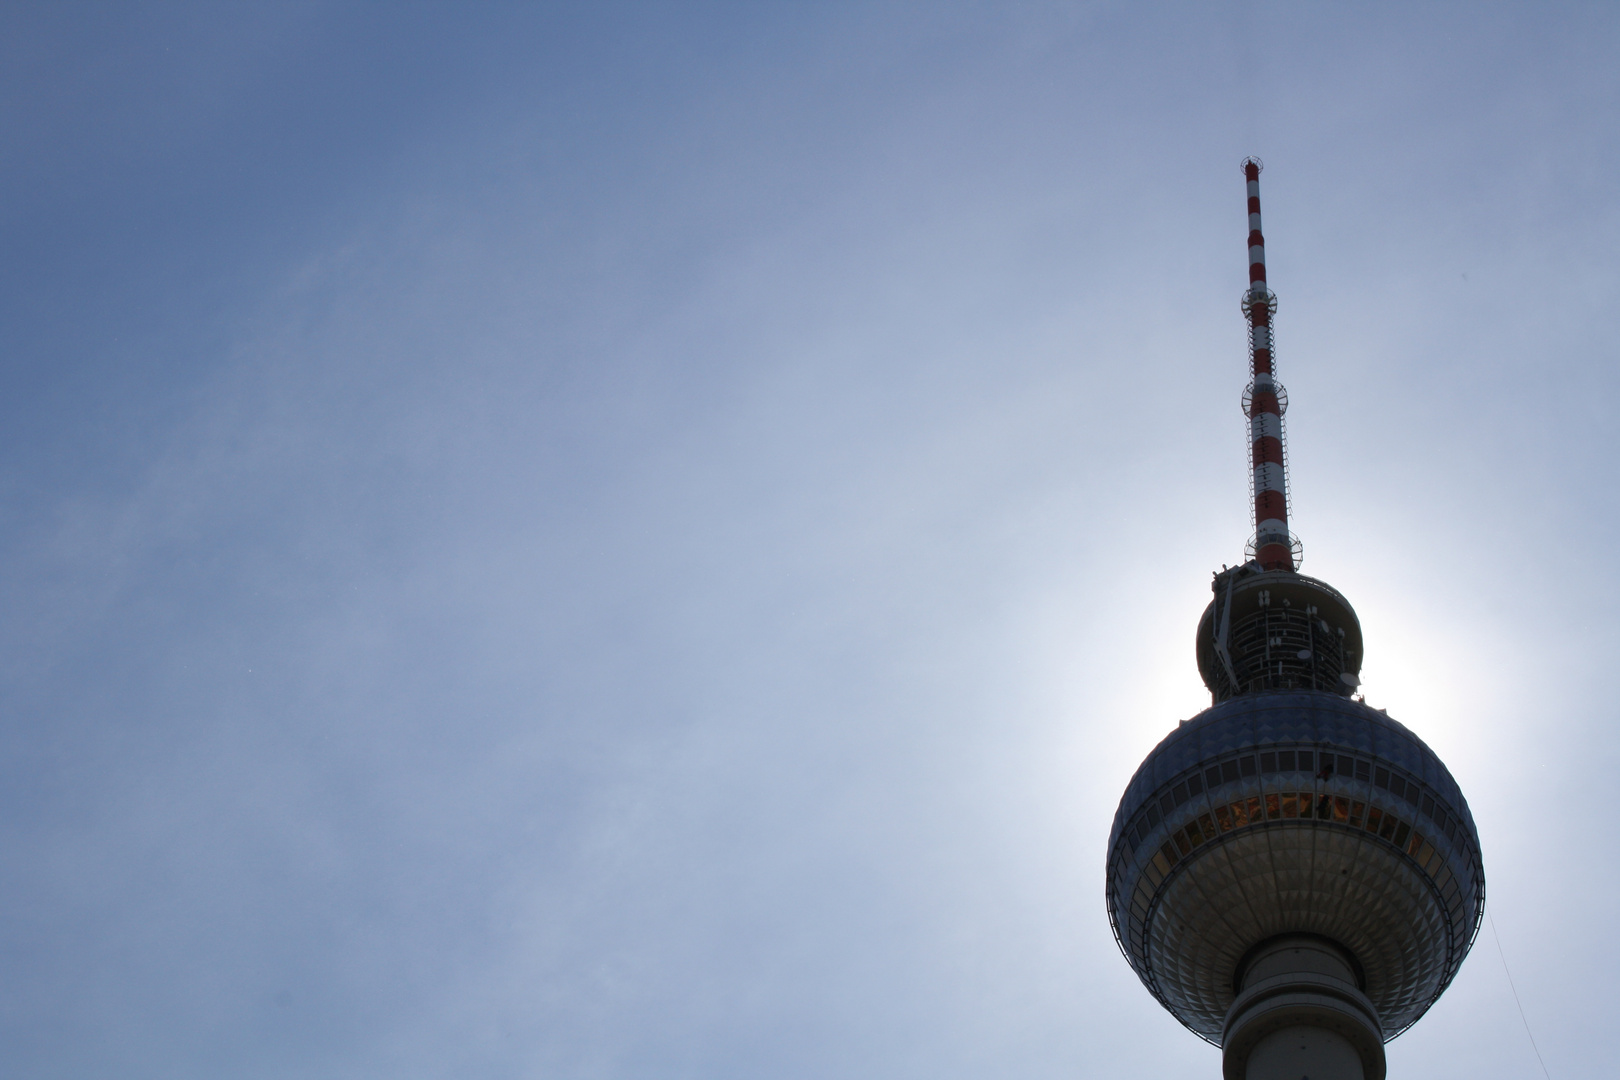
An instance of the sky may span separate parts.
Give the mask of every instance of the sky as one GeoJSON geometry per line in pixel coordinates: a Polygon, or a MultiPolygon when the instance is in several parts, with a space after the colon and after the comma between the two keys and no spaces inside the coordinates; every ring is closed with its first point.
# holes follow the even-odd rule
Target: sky
{"type": "Polygon", "coordinates": [[[8,1075],[48,1078],[1144,1078],[1218,1076],[1220,1056],[1161,1010],[1116,950],[1103,906],[1103,850],[1117,801],[1144,754],[1207,701],[1191,648],[1213,569],[1240,559],[1247,522],[1244,188],[1238,162],[1258,154],[1303,567],[1352,599],[1367,635],[1364,692],[1438,751],[1469,796],[1482,841],[1491,917],[1450,991],[1389,1053],[1391,1077],[1594,1077],[1612,1066],[1618,834],[1600,824],[1617,791],[1620,260],[1620,10],[1609,4],[619,3],[615,4],[8,4],[0,14],[0,1051],[8,1075]]]}

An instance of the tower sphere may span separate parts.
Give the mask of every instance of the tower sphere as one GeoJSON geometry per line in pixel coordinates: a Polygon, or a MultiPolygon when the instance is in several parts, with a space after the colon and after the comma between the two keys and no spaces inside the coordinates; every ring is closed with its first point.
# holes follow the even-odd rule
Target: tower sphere
{"type": "Polygon", "coordinates": [[[1108,909],[1122,950],[1148,988],[1186,1027],[1219,1044],[1226,1015],[1239,991],[1245,958],[1257,945],[1284,935],[1315,935],[1337,943],[1353,957],[1357,987],[1373,1005],[1385,1037],[1393,1037],[1419,1018],[1449,984],[1472,941],[1485,897],[1477,833],[1463,796],[1448,770],[1422,740],[1382,712],[1336,695],[1308,690],[1226,701],[1185,722],[1162,741],[1133,776],[1116,815],[1109,843],[1108,909]]]}

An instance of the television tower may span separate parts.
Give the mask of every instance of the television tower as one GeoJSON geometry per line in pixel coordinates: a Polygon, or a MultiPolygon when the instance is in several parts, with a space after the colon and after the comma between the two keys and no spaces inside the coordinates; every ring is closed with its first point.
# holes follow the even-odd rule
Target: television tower
{"type": "Polygon", "coordinates": [[[1484,880],[1477,832],[1459,786],[1434,752],[1406,727],[1355,697],[1362,660],[1362,628],[1348,600],[1326,583],[1300,574],[1301,545],[1291,530],[1284,424],[1288,397],[1276,379],[1272,320],[1278,304],[1267,283],[1259,195],[1260,161],[1243,162],[1248,191],[1250,283],[1240,305],[1249,322],[1251,380],[1242,400],[1250,429],[1255,530],[1242,565],[1219,572],[1196,634],[1196,660],[1213,705],[1172,731],[1146,758],[1127,787],[1110,831],[1106,887],[1109,918],[1122,952],[1148,989],[1185,1027],[1222,1048],[1224,1080],[1384,1080],[1384,1043],[1415,1023],[1448,986],[1473,943],[1484,908],[1484,880]]]}

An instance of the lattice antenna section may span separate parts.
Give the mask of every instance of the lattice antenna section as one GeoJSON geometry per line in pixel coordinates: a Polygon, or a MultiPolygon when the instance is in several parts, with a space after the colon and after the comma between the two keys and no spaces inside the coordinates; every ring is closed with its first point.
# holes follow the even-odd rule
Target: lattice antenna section
{"type": "Polygon", "coordinates": [[[1248,189],[1250,285],[1240,304],[1249,326],[1251,380],[1244,394],[1244,411],[1249,423],[1251,458],[1251,493],[1254,509],[1255,532],[1246,552],[1266,570],[1297,570],[1302,547],[1290,531],[1287,517],[1290,497],[1283,417],[1287,401],[1286,392],[1275,377],[1272,319],[1277,309],[1276,296],[1268,290],[1259,195],[1259,175],[1263,164],[1252,156],[1242,163],[1248,189]]]}

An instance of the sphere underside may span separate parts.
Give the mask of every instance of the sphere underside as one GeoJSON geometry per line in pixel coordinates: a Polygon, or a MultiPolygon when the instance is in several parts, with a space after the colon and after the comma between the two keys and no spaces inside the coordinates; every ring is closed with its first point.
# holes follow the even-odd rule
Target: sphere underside
{"type": "Polygon", "coordinates": [[[1417,1020],[1447,986],[1471,945],[1483,909],[1484,885],[1476,831],[1461,792],[1443,764],[1416,736],[1381,712],[1333,694],[1306,691],[1251,694],[1229,699],[1178,727],[1148,756],[1128,787],[1115,820],[1108,857],[1108,911],[1122,950],[1145,983],[1166,1007],[1198,1035],[1217,1043],[1245,953],[1271,938],[1289,934],[1321,935],[1346,948],[1360,965],[1361,989],[1376,1007],[1387,1039],[1417,1020]]]}
{"type": "Polygon", "coordinates": [[[1215,1042],[1236,995],[1232,978],[1244,953],[1256,943],[1287,934],[1318,934],[1344,945],[1361,965],[1365,992],[1388,1030],[1410,1025],[1437,994],[1445,978],[1448,949],[1429,947],[1448,938],[1447,912],[1431,881],[1388,845],[1362,831],[1313,821],[1248,829],[1211,844],[1185,861],[1159,894],[1148,920],[1146,966],[1156,990],[1188,1028],[1215,1042]]]}

